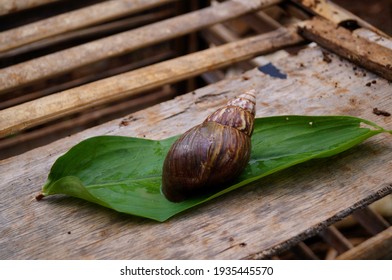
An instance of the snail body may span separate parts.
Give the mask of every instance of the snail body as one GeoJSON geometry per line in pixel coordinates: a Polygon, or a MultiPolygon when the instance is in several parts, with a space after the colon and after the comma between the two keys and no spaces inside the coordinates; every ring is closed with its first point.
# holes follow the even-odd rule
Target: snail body
{"type": "Polygon", "coordinates": [[[234,179],[239,176],[249,161],[251,149],[251,136],[253,132],[253,127],[255,112],[255,90],[250,90],[234,99],[230,100],[225,107],[219,109],[207,117],[204,122],[192,128],[184,133],[171,147],[165,159],[163,167],[162,184],[162,191],[166,198],[173,202],[179,202],[192,197],[210,192],[221,188],[234,179]]]}

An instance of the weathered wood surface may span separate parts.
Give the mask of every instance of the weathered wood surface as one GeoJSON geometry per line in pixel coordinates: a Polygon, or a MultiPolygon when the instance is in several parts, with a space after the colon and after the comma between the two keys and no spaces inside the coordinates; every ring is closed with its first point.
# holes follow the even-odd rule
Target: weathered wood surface
{"type": "Polygon", "coordinates": [[[12,107],[0,111],[0,137],[73,113],[101,104],[120,99],[126,96],[132,96],[144,91],[201,74],[207,71],[230,65],[235,62],[251,58],[258,54],[269,52],[301,42],[302,38],[297,34],[295,28],[281,28],[281,29],[227,44],[222,46],[201,51],[138,69],[60,92],[12,107]]]}
{"type": "MultiPolygon", "coordinates": [[[[328,21],[318,18],[300,24],[299,33],[306,38],[335,53],[352,61],[357,64],[378,74],[392,82],[392,49],[383,46],[370,41],[362,37],[354,36],[352,32],[342,27],[335,26],[328,21]]],[[[382,36],[378,36],[381,40],[382,36]]],[[[385,38],[387,41],[389,38],[385,38]]]]}
{"type": "Polygon", "coordinates": [[[390,49],[392,49],[392,37],[388,36],[381,36],[378,34],[377,33],[365,28],[359,28],[353,31],[353,33],[354,36],[360,37],[384,47],[390,49]]]}
{"type": "Polygon", "coordinates": [[[111,57],[142,48],[149,45],[181,36],[217,23],[225,21],[280,2],[279,0],[233,0],[178,16],[144,26],[90,42],[64,50],[27,61],[2,69],[0,73],[0,93],[8,91],[12,89],[38,80],[47,78],[106,58],[111,57]]]}
{"type": "Polygon", "coordinates": [[[51,47],[58,44],[67,43],[74,40],[90,38],[106,34],[119,32],[132,29],[137,26],[146,25],[152,22],[155,22],[173,16],[173,10],[168,7],[159,11],[134,15],[104,23],[70,31],[49,37],[6,51],[0,53],[0,61],[3,59],[11,59],[23,54],[28,53],[45,48],[51,47]]]}
{"type": "Polygon", "coordinates": [[[126,215],[77,199],[64,196],[52,196],[38,202],[32,198],[38,194],[55,159],[81,140],[96,135],[122,135],[160,139],[180,133],[203,120],[208,113],[225,104],[226,100],[249,88],[257,88],[257,116],[292,114],[335,115],[350,115],[363,117],[376,122],[382,126],[392,130],[392,118],[374,115],[371,110],[375,107],[388,111],[392,110],[392,85],[383,79],[331,54],[327,60],[319,48],[313,48],[274,62],[275,66],[288,75],[286,79],[279,79],[268,76],[255,69],[245,73],[240,77],[220,82],[128,116],[88,130],[18,156],[0,162],[2,200],[0,206],[0,258],[5,259],[223,259],[264,258],[324,229],[333,222],[349,214],[356,209],[392,192],[392,135],[379,135],[352,149],[332,158],[317,160],[297,166],[271,176],[172,218],[165,223],[161,223],[126,215]]]}
{"type": "Polygon", "coordinates": [[[20,46],[46,38],[67,32],[96,24],[125,16],[126,15],[148,9],[174,1],[175,0],[124,0],[122,1],[107,1],[93,5],[80,9],[45,19],[35,22],[2,32],[0,32],[0,52],[6,51],[20,46]]]}
{"type": "Polygon", "coordinates": [[[0,1],[0,15],[2,15],[12,13],[31,8],[46,4],[57,1],[60,1],[58,0],[3,0],[5,1],[0,1]]]}
{"type": "Polygon", "coordinates": [[[364,20],[347,10],[329,0],[290,0],[296,3],[301,6],[314,15],[318,15],[328,20],[328,21],[337,25],[343,22],[348,21],[352,21],[362,27],[366,28],[375,32],[381,35],[387,35],[364,20]]]}

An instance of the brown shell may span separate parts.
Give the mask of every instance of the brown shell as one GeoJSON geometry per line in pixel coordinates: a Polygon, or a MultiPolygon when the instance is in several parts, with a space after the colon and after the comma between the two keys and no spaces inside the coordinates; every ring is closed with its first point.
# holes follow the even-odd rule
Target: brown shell
{"type": "Polygon", "coordinates": [[[221,189],[240,174],[246,166],[250,158],[251,144],[250,137],[253,131],[254,113],[254,91],[251,91],[233,100],[229,101],[227,106],[217,110],[206,119],[203,123],[192,128],[186,132],[173,144],[168,153],[164,162],[163,168],[162,185],[162,192],[168,200],[175,202],[179,202],[192,197],[221,189]]]}

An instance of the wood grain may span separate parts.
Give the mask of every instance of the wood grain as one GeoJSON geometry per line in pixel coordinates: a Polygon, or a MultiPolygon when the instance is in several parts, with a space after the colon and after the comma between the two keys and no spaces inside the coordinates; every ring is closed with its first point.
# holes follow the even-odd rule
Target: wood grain
{"type": "Polygon", "coordinates": [[[347,10],[336,4],[331,1],[325,0],[290,0],[296,3],[301,6],[308,11],[315,15],[321,16],[330,22],[336,24],[336,25],[340,24],[345,21],[355,21],[356,24],[379,34],[383,36],[388,36],[384,33],[378,29],[359,17],[347,10]]]}
{"type": "Polygon", "coordinates": [[[0,71],[0,93],[5,92],[17,87],[28,84],[34,81],[47,78],[106,58],[111,57],[132,51],[149,45],[181,36],[214,24],[225,21],[279,2],[279,0],[232,0],[220,4],[154,23],[135,29],[110,36],[54,53],[37,58],[5,68],[0,71]]]}
{"type": "Polygon", "coordinates": [[[148,9],[174,1],[175,0],[145,0],[141,1],[129,0],[124,0],[122,1],[107,1],[66,13],[65,13],[15,28],[0,33],[0,52],[2,52],[30,43],[67,32],[96,24],[148,9]]]}
{"type": "Polygon", "coordinates": [[[309,40],[313,41],[325,48],[336,53],[345,58],[352,61],[357,64],[374,72],[392,82],[392,49],[387,48],[378,44],[369,41],[362,37],[353,36],[352,32],[342,27],[335,26],[328,21],[318,18],[313,19],[313,20],[301,23],[299,30],[300,34],[309,40]]]}
{"type": "Polygon", "coordinates": [[[295,243],[319,232],[332,223],[348,215],[352,212],[392,192],[392,139],[390,134],[379,135],[348,151],[329,159],[321,159],[299,165],[266,178],[181,214],[164,223],[159,223],[122,214],[81,200],[60,195],[46,198],[38,203],[33,198],[38,194],[55,159],[81,140],[97,135],[121,135],[159,139],[183,132],[201,121],[212,111],[225,104],[228,99],[250,88],[257,88],[257,116],[292,114],[335,115],[352,115],[366,118],[388,129],[392,129],[392,118],[373,115],[372,110],[374,106],[387,110],[392,108],[391,84],[382,78],[332,54],[329,63],[323,60],[323,50],[316,47],[301,52],[297,55],[274,61],[274,65],[287,75],[287,79],[273,78],[255,69],[234,78],[223,81],[131,115],[79,133],[16,157],[0,161],[0,190],[2,197],[0,208],[0,259],[223,259],[266,258],[291,246],[295,243]],[[370,88],[365,85],[374,80],[370,88]],[[128,126],[120,125],[127,120],[128,126]]]}
{"type": "Polygon", "coordinates": [[[20,55],[36,51],[42,49],[52,47],[58,44],[64,44],[74,40],[92,38],[99,36],[103,36],[108,34],[112,34],[127,30],[150,23],[158,21],[173,15],[173,12],[169,7],[160,11],[148,13],[148,12],[108,22],[71,31],[50,37],[12,49],[8,51],[0,52],[0,60],[5,59],[10,60],[20,55]]]}
{"type": "Polygon", "coordinates": [[[0,4],[0,15],[3,15],[16,12],[27,9],[54,2],[59,0],[7,0],[5,1],[1,1],[0,4]]]}
{"type": "Polygon", "coordinates": [[[220,68],[242,60],[248,59],[258,54],[271,52],[280,48],[301,42],[302,38],[297,34],[294,28],[282,28],[272,32],[245,39],[218,47],[209,49],[166,61],[108,78],[70,89],[2,110],[0,114],[0,137],[73,113],[101,104],[116,100],[126,96],[131,96],[150,89],[197,75],[210,70],[220,68]]]}

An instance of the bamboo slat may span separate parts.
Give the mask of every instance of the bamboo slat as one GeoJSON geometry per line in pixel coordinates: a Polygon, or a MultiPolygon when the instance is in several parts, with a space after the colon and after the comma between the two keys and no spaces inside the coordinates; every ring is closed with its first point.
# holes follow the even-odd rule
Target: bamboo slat
{"type": "MultiPolygon", "coordinates": [[[[205,40],[215,45],[216,46],[223,45],[223,44],[237,41],[241,39],[241,37],[239,36],[234,32],[228,28],[223,24],[216,24],[204,30],[201,33],[205,40]]],[[[252,63],[252,61],[243,61],[232,66],[239,68],[243,70],[249,70],[257,66],[252,63]]],[[[220,77],[215,75],[215,78],[220,77]]]]}
{"type": "Polygon", "coordinates": [[[3,15],[31,8],[46,4],[57,1],[59,0],[3,0],[5,1],[0,1],[0,15],[3,15]]]}
{"type": "Polygon", "coordinates": [[[374,72],[392,82],[392,50],[358,36],[354,36],[352,32],[345,28],[336,26],[323,19],[317,17],[310,21],[305,21],[300,24],[299,31],[301,35],[308,39],[317,43],[323,47],[361,66],[374,72]]]}
{"type": "Polygon", "coordinates": [[[331,22],[336,24],[340,24],[346,21],[352,21],[359,25],[375,32],[384,36],[385,34],[364,20],[359,17],[336,4],[331,1],[325,0],[290,0],[298,4],[307,10],[326,19],[331,22]]]}
{"type": "Polygon", "coordinates": [[[96,24],[148,9],[174,1],[175,0],[150,0],[138,1],[132,0],[114,1],[112,0],[93,5],[87,7],[35,22],[2,32],[0,34],[0,53],[17,47],[53,36],[96,24]]]}
{"type": "MultiPolygon", "coordinates": [[[[202,31],[203,36],[207,39],[207,41],[211,42],[217,45],[221,45],[221,44],[235,41],[240,39],[240,37],[228,28],[223,24],[217,24],[207,29],[202,31]]],[[[280,57],[290,55],[284,50],[280,50],[266,56],[265,55],[256,57],[250,60],[237,63],[238,67],[241,69],[247,69],[247,70],[264,65],[270,63],[268,58],[271,54],[273,56],[280,57]]],[[[253,29],[255,24],[266,24],[262,22],[260,18],[255,19],[248,23],[249,27],[253,29]]],[[[267,15],[264,15],[262,20],[274,20],[267,15]]],[[[275,21],[274,27],[278,28],[284,26],[275,21]]],[[[243,17],[244,21],[249,21],[244,17],[243,17]]],[[[260,12],[256,13],[260,15],[260,12]]],[[[265,33],[264,31],[260,33],[265,33]]]]}
{"type": "Polygon", "coordinates": [[[278,21],[271,17],[266,13],[262,11],[258,11],[260,12],[255,13],[255,16],[259,19],[264,22],[271,27],[273,27],[277,28],[281,26],[281,25],[278,21]]]}
{"type": "Polygon", "coordinates": [[[158,12],[136,15],[131,17],[97,25],[95,26],[88,27],[78,30],[71,31],[66,33],[57,35],[38,41],[4,52],[0,52],[0,60],[5,59],[9,59],[28,52],[33,52],[40,49],[50,47],[57,44],[66,43],[69,41],[104,35],[110,33],[120,32],[138,26],[160,20],[172,15],[172,12],[168,9],[158,12]]]}
{"type": "Polygon", "coordinates": [[[151,106],[159,102],[163,102],[174,97],[176,95],[169,86],[164,86],[161,90],[157,90],[139,97],[134,98],[130,101],[119,102],[110,106],[96,109],[92,112],[61,121],[54,124],[12,137],[3,139],[0,142],[0,160],[16,155],[16,151],[20,153],[27,151],[38,145],[46,144],[65,137],[71,134],[75,133],[92,126],[93,123],[98,121],[103,122],[113,118],[113,116],[119,116],[151,106]]]}
{"type": "Polygon", "coordinates": [[[354,29],[353,34],[356,36],[364,38],[371,42],[378,44],[386,48],[392,49],[392,38],[389,36],[382,36],[375,32],[371,30],[364,28],[359,28],[355,30],[354,29]]]}
{"type": "Polygon", "coordinates": [[[309,247],[303,242],[299,242],[296,246],[294,246],[291,250],[302,259],[311,260],[319,260],[319,259],[309,247]]]}
{"type": "Polygon", "coordinates": [[[91,42],[78,46],[41,57],[3,69],[0,73],[0,93],[4,92],[13,88],[27,84],[36,80],[44,79],[108,57],[119,55],[155,43],[174,38],[229,19],[278,3],[280,0],[232,0],[213,6],[202,9],[145,26],[132,30],[124,32],[91,42]]]}
{"type": "Polygon", "coordinates": [[[390,227],[373,237],[365,241],[359,245],[344,253],[338,256],[337,259],[342,260],[381,260],[379,259],[392,260],[392,225],[390,227]]]}
{"type": "Polygon", "coordinates": [[[166,61],[85,85],[64,91],[28,102],[20,105],[5,109],[0,112],[0,136],[4,136],[66,115],[86,109],[99,104],[116,100],[126,96],[134,95],[146,90],[194,76],[210,70],[219,68],[243,60],[250,58],[258,54],[270,52],[302,41],[301,37],[297,34],[295,28],[282,28],[275,31],[202,51],[166,61]]]}
{"type": "Polygon", "coordinates": [[[318,234],[329,244],[334,248],[335,248],[337,252],[342,253],[348,250],[353,247],[353,246],[347,238],[345,238],[343,234],[339,232],[337,228],[334,226],[330,226],[323,231],[318,234]]]}
{"type": "Polygon", "coordinates": [[[82,77],[71,80],[64,83],[58,84],[53,85],[41,90],[35,91],[22,95],[18,97],[7,100],[0,103],[0,110],[20,104],[52,94],[58,92],[62,91],[98,80],[136,69],[142,67],[152,64],[156,63],[163,60],[169,59],[175,56],[174,51],[163,51],[162,52],[140,60],[120,66],[96,73],[89,74],[82,77]]]}
{"type": "Polygon", "coordinates": [[[386,220],[379,214],[378,213],[373,211],[370,208],[366,207],[363,209],[361,209],[357,211],[352,214],[355,219],[367,230],[370,234],[375,235],[381,232],[386,229],[390,226],[386,220]]]}

